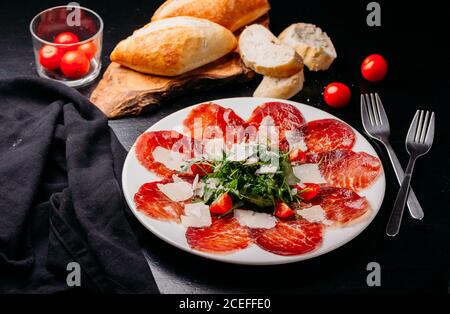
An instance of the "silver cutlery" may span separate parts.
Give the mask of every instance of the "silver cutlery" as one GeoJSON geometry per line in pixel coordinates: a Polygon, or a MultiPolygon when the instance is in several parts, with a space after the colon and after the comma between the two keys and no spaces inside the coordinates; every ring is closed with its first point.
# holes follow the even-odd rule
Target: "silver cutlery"
{"type": "Polygon", "coordinates": [[[433,143],[435,124],[435,116],[433,112],[418,110],[409,129],[406,141],[406,148],[410,156],[410,158],[406,169],[404,178],[397,196],[386,230],[387,235],[392,237],[397,235],[399,231],[403,213],[409,189],[415,163],[417,159],[427,153],[430,149],[433,143]]]}
{"type": "MultiPolygon", "coordinates": [[[[390,127],[388,119],[379,95],[377,93],[373,94],[361,94],[361,114],[363,126],[367,134],[374,139],[382,143],[385,147],[394,169],[399,185],[404,180],[404,171],[394,151],[389,142],[390,131],[390,127]]],[[[413,190],[411,188],[407,203],[411,217],[419,220],[424,217],[424,213],[419,203],[413,190]]]]}

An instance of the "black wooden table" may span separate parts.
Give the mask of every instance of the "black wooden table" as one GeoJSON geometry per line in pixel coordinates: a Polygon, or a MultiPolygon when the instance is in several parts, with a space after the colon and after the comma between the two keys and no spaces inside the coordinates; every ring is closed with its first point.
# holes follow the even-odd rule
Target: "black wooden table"
{"type": "MultiPolygon", "coordinates": [[[[384,231],[398,188],[397,182],[385,152],[377,143],[372,143],[382,159],[386,171],[387,189],[383,205],[373,223],[358,237],[343,247],[326,255],[308,261],[288,265],[265,267],[238,266],[214,262],[191,255],[170,246],[148,233],[143,241],[149,263],[162,293],[191,293],[292,292],[297,293],[402,292],[434,292],[447,293],[449,288],[449,268],[448,251],[450,235],[450,178],[449,103],[446,97],[450,88],[449,63],[444,42],[446,25],[445,12],[438,1],[429,1],[425,4],[379,1],[382,9],[382,27],[370,28],[366,23],[366,6],[369,1],[348,2],[334,1],[316,1],[300,2],[272,0],[271,27],[276,34],[292,23],[301,21],[315,23],[328,32],[335,44],[339,56],[329,72],[321,73],[306,73],[305,89],[293,99],[330,112],[362,131],[359,108],[359,93],[363,91],[376,91],[380,93],[389,116],[392,129],[391,141],[404,165],[407,158],[403,143],[410,122],[417,108],[434,110],[437,115],[437,128],[434,145],[430,153],[418,162],[413,183],[414,188],[425,211],[425,219],[419,223],[406,216],[399,236],[394,239],[388,238],[384,231]],[[389,61],[389,75],[383,83],[375,85],[361,81],[359,69],[362,60],[367,54],[382,53],[389,61]],[[353,98],[349,106],[338,110],[327,107],[323,102],[321,93],[325,85],[333,81],[342,81],[351,86],[353,98]],[[369,262],[378,262],[381,267],[381,287],[369,287],[366,282],[369,262]]],[[[0,7],[0,79],[24,75],[36,75],[28,26],[30,20],[38,12],[51,6],[65,4],[58,1],[1,1],[0,7]]],[[[99,13],[105,21],[103,57],[104,68],[109,63],[108,56],[115,44],[148,21],[154,11],[162,1],[97,1],[79,2],[99,13]]],[[[144,116],[111,121],[110,125],[128,150],[138,135],[160,119],[184,107],[207,100],[251,95],[259,79],[248,84],[223,87],[174,99],[144,116]]],[[[92,86],[80,90],[86,95],[92,90],[92,86]]]]}

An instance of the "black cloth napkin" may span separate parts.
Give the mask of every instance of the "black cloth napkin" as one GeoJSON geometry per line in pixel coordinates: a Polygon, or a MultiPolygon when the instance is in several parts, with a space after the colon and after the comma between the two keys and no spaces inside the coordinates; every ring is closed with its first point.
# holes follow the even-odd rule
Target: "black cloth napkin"
{"type": "Polygon", "coordinates": [[[122,166],[126,153],[109,127],[105,116],[82,95],[73,89],[49,80],[34,78],[18,78],[0,81],[0,291],[8,293],[49,293],[65,291],[85,291],[103,293],[157,293],[158,289],[130,225],[132,218],[122,196],[120,182],[122,166]],[[71,286],[76,282],[76,268],[72,262],[78,263],[80,267],[80,287],[69,287],[67,283],[68,275],[71,286]]]}

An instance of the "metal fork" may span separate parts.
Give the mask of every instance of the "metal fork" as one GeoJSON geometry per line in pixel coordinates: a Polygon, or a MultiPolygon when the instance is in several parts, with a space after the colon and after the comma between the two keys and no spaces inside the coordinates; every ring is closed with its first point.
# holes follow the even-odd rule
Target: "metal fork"
{"type": "Polygon", "coordinates": [[[406,200],[410,186],[413,171],[416,160],[428,152],[432,145],[434,136],[435,122],[435,116],[433,112],[426,111],[426,113],[422,110],[418,110],[409,129],[406,141],[406,148],[410,156],[410,158],[406,169],[404,178],[397,196],[386,230],[387,235],[392,236],[396,236],[399,231],[406,200]]]}
{"type": "MultiPolygon", "coordinates": [[[[390,128],[388,119],[379,95],[377,93],[373,94],[361,94],[361,114],[363,126],[367,134],[371,137],[381,142],[385,147],[394,169],[394,171],[400,185],[404,178],[404,171],[394,151],[389,142],[390,128]]],[[[411,188],[409,195],[407,204],[408,204],[409,211],[412,218],[420,220],[424,217],[424,213],[419,203],[413,190],[411,188]]]]}

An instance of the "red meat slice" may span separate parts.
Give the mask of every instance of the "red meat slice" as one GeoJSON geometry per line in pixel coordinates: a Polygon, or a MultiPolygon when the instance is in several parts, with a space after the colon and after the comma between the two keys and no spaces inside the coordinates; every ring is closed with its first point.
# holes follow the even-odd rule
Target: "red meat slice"
{"type": "Polygon", "coordinates": [[[339,149],[351,149],[355,142],[355,135],[351,127],[350,127],[344,123],[334,119],[324,119],[320,120],[309,121],[302,129],[304,137],[304,140],[309,152],[321,153],[339,149]]]}
{"type": "Polygon", "coordinates": [[[218,138],[223,138],[227,140],[227,143],[231,142],[231,143],[240,141],[244,138],[245,130],[247,126],[246,122],[231,109],[223,107],[214,103],[205,103],[197,106],[191,111],[183,122],[185,133],[198,140],[218,138]]]}
{"type": "Polygon", "coordinates": [[[153,156],[153,151],[159,146],[163,148],[175,151],[175,152],[183,154],[183,159],[188,160],[193,157],[194,145],[194,141],[190,138],[183,135],[175,131],[158,131],[154,132],[147,132],[142,134],[138,139],[136,143],[136,156],[140,163],[149,170],[164,178],[170,179],[173,174],[177,174],[179,172],[168,168],[163,164],[159,162],[156,162],[153,156]]]}
{"type": "Polygon", "coordinates": [[[319,163],[319,168],[326,181],[333,187],[348,188],[357,192],[368,187],[377,179],[381,172],[381,162],[378,158],[363,152],[358,152],[358,153],[348,150],[336,150],[324,153],[309,154],[307,157],[307,163],[319,163]]]}
{"type": "Polygon", "coordinates": [[[279,102],[267,102],[255,108],[247,122],[252,126],[258,129],[260,126],[264,118],[270,116],[273,120],[276,127],[278,127],[279,137],[279,149],[286,152],[289,148],[289,144],[283,132],[297,130],[305,123],[305,119],[299,109],[292,105],[279,102]]]}
{"type": "Polygon", "coordinates": [[[135,194],[134,199],[137,209],[143,212],[147,215],[155,219],[165,221],[173,221],[180,222],[180,217],[184,211],[182,204],[171,200],[163,193],[158,188],[158,184],[165,184],[173,182],[171,179],[162,181],[147,183],[141,186],[138,192],[135,194]]]}
{"type": "Polygon", "coordinates": [[[340,188],[328,187],[323,187],[317,196],[312,201],[312,205],[320,205],[326,213],[326,218],[335,225],[342,226],[363,218],[370,212],[370,206],[366,198],[360,196],[352,190],[340,188]]]}
{"type": "Polygon", "coordinates": [[[324,226],[319,223],[312,223],[302,219],[289,221],[281,222],[278,222],[275,227],[258,233],[255,241],[261,248],[272,253],[285,256],[305,254],[314,250],[320,246],[322,242],[322,237],[324,226]]]}
{"type": "Polygon", "coordinates": [[[244,249],[250,245],[251,241],[250,232],[248,228],[241,226],[235,218],[231,217],[225,217],[227,218],[215,219],[210,227],[202,228],[197,228],[189,227],[186,232],[187,241],[190,247],[196,250],[206,252],[218,254],[224,254],[233,252],[239,250],[244,249]]]}

